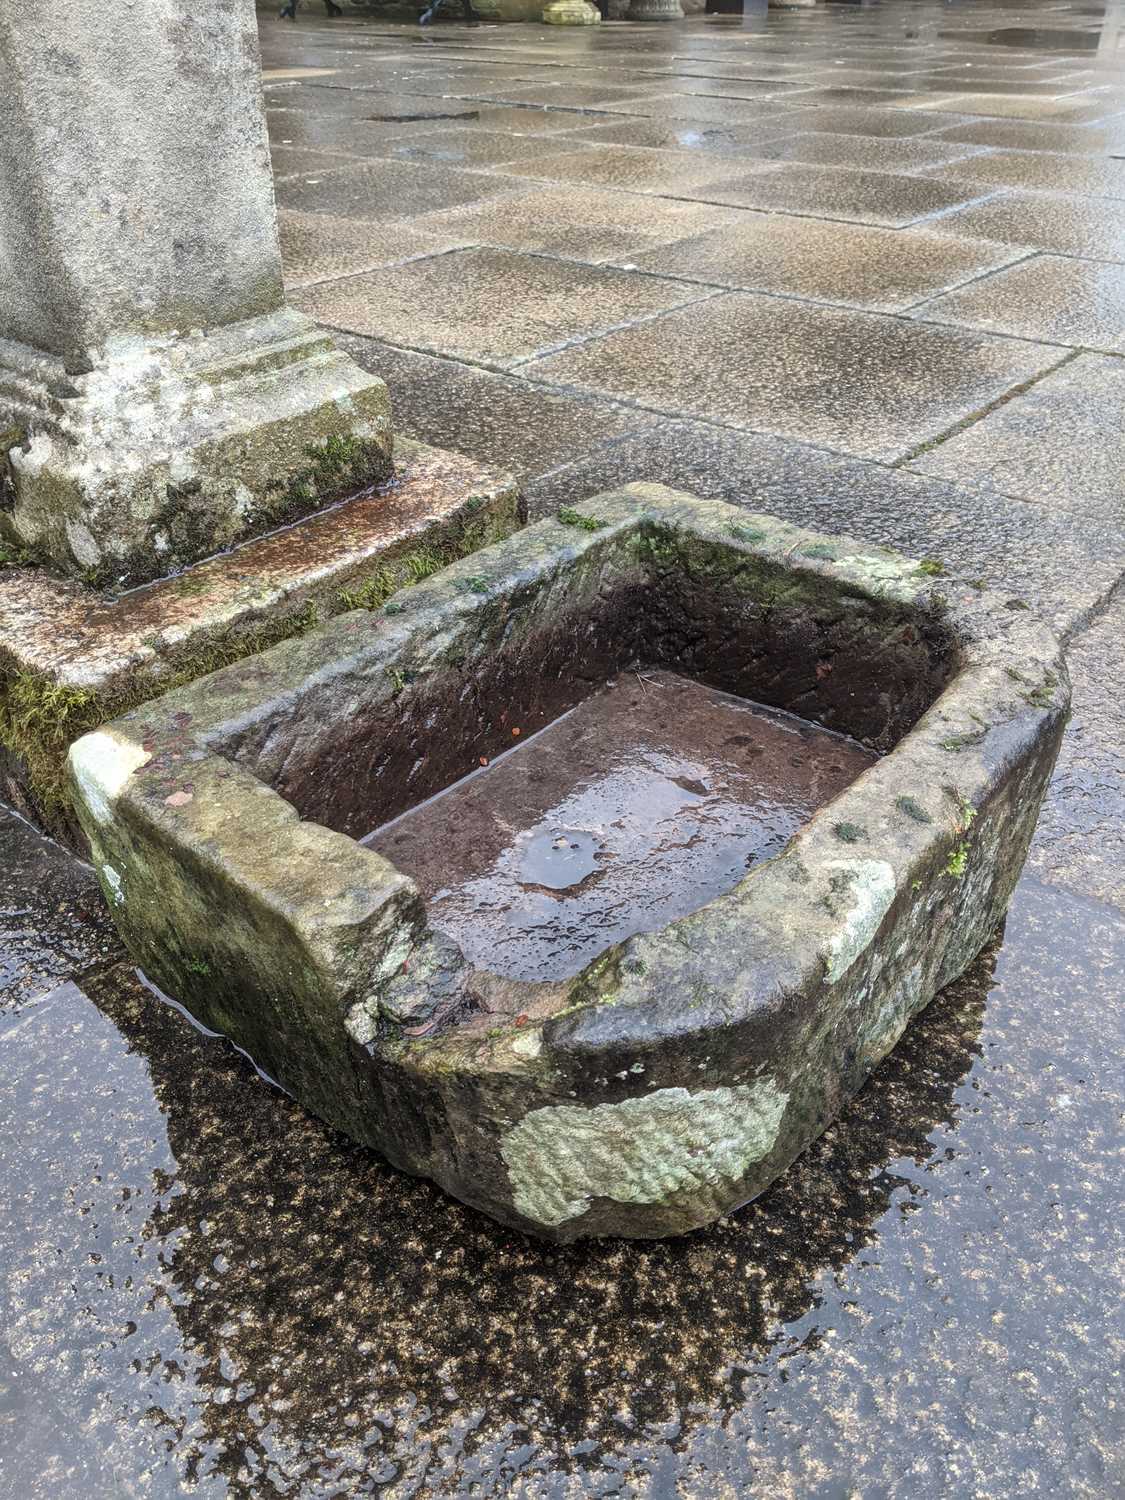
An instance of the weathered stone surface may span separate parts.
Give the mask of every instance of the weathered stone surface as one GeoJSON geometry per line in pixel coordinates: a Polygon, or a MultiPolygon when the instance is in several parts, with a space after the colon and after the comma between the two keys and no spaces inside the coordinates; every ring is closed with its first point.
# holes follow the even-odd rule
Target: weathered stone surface
{"type": "Polygon", "coordinates": [[[6,452],[12,505],[0,514],[0,536],[87,582],[132,585],[167,574],[240,539],[289,521],[358,489],[387,480],[390,469],[390,401],[383,381],[362,371],[301,313],[285,309],[213,332],[119,339],[91,356],[84,373],[71,373],[64,360],[0,338],[0,419],[18,429],[18,440],[6,452]]]}
{"type": "Polygon", "coordinates": [[[543,8],[541,19],[544,24],[569,26],[576,25],[583,26],[600,24],[601,15],[595,6],[588,0],[550,0],[543,8]]]}
{"type": "Polygon", "coordinates": [[[72,747],[73,790],[107,898],[136,962],[211,1028],[225,1032],[324,1119],[505,1222],[562,1241],[590,1234],[667,1235],[702,1224],[760,1192],[826,1125],[938,989],[963,972],[1000,921],[1021,867],[1066,718],[1069,689],[1055,639],[1029,616],[983,593],[947,601],[924,564],[658,487],[642,484],[594,500],[450,567],[375,616],[352,613],[123,716],[72,747]],[[640,658],[666,663],[860,737],[886,755],[728,894],[664,929],[616,945],[570,981],[532,985],[469,969],[453,945],[427,930],[426,909],[413,883],[351,836],[402,810],[496,752],[511,708],[535,725],[596,676],[640,658]],[[723,1110],[738,1116],[738,1130],[714,1132],[723,1110]],[[579,1116],[587,1149],[573,1152],[579,1116]]]}
{"type": "Polygon", "coordinates": [[[268,145],[261,106],[260,57],[254,8],[250,0],[185,8],[169,0],[148,0],[144,6],[107,6],[99,0],[70,0],[61,34],[31,5],[5,6],[0,21],[0,90],[5,100],[4,130],[0,135],[0,283],[4,286],[0,335],[67,360],[68,369],[80,371],[82,356],[119,338],[142,338],[241,322],[275,312],[282,300],[268,145]]]}
{"type": "Polygon", "coordinates": [[[361,371],[304,317],[285,309],[253,0],[185,9],[171,0],[108,9],[100,0],[76,0],[67,11],[65,44],[32,6],[7,7],[0,19],[0,91],[7,104],[0,149],[0,473],[0,537],[73,575],[100,583],[146,582],[388,475],[391,430],[388,396],[381,380],[361,371]]]}
{"type": "Polygon", "coordinates": [[[96,594],[74,580],[61,579],[37,568],[0,569],[0,791],[17,807],[72,842],[75,832],[62,794],[62,764],[70,739],[126,707],[297,632],[360,601],[371,604],[401,583],[420,577],[467,551],[508,534],[522,519],[522,503],[513,481],[460,456],[400,439],[395,446],[396,474],[389,484],[207,561],[180,575],[117,597],[96,594]]]}

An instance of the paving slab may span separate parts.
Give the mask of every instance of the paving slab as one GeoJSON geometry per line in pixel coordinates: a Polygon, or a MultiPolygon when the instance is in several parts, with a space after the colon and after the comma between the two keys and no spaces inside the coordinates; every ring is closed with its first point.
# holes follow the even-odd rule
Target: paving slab
{"type": "Polygon", "coordinates": [[[383,161],[343,166],[334,170],[294,177],[278,182],[276,195],[279,208],[372,222],[390,221],[484,199],[512,189],[513,181],[431,163],[423,172],[409,162],[383,161]]]}
{"type": "Polygon", "coordinates": [[[528,1497],[626,1485],[643,1495],[657,1473],[683,1494],[812,1494],[835,1471],[863,1493],[895,1493],[908,1446],[922,1500],[967,1490],[1015,1500],[1030,1469],[1043,1492],[1093,1498],[1113,1491],[1121,1201],[1118,1110],[1125,1039],[1119,996],[1125,921],[1067,892],[1024,880],[999,942],[923,1014],[837,1124],[760,1200],[707,1233],[640,1247],[607,1242],[547,1253],[344,1142],[268,1084],[224,1041],[204,1035],[119,966],[85,985],[58,988],[7,1028],[0,1097],[19,1146],[0,1161],[0,1290],[8,1331],[10,1437],[32,1500],[81,1500],[85,1476],[110,1474],[121,1495],[260,1494],[358,1493],[369,1475],[436,1497],[510,1495],[513,1472],[528,1497]],[[888,1390],[910,1394],[891,1406],[899,1440],[884,1443],[888,1390]]]}
{"type": "Polygon", "coordinates": [[[467,237],[452,233],[420,232],[409,225],[395,222],[379,223],[282,209],[279,214],[279,227],[285,282],[290,288],[353,274],[421,255],[429,255],[467,243],[467,237]]]}
{"type": "Polygon", "coordinates": [[[483,101],[463,101],[473,104],[474,112],[464,124],[492,131],[512,131],[524,135],[557,134],[571,131],[578,123],[603,118],[607,120],[615,117],[601,112],[568,110],[559,108],[493,105],[483,101]]]}
{"type": "Polygon", "coordinates": [[[733,225],[632,257],[640,269],[720,285],[801,297],[884,311],[900,311],[944,289],[969,281],[1017,258],[1020,252],[979,241],[960,241],[917,228],[903,231],[775,214],[742,213],[733,225]]]}
{"type": "Polygon", "coordinates": [[[977,119],[937,131],[934,138],[952,142],[1011,150],[1061,152],[1076,155],[1101,155],[1117,149],[1125,149],[1125,125],[1085,126],[1049,124],[1019,121],[977,119]]]}
{"type": "Polygon", "coordinates": [[[609,443],[524,485],[531,515],[543,515],[634,479],[655,482],[778,515],[802,525],[844,533],[915,556],[934,559],[971,589],[982,580],[1037,610],[1063,636],[1082,628],[1107,601],[1125,570],[1125,528],[1076,525],[1072,516],[1048,514],[1038,507],[871,462],[845,458],[784,439],[737,433],[701,423],[664,422],[635,437],[609,443]]]}
{"type": "Polygon", "coordinates": [[[811,85],[799,95],[799,103],[809,106],[895,108],[913,93],[912,79],[900,80],[900,87],[867,87],[855,84],[843,84],[811,85]]]}
{"type": "Polygon", "coordinates": [[[350,160],[387,156],[387,142],[400,138],[407,129],[416,140],[432,129],[476,124],[480,113],[472,106],[465,107],[451,100],[443,109],[435,109],[428,119],[409,122],[393,120],[383,122],[347,119],[336,116],[320,116],[292,109],[269,111],[267,117],[271,149],[315,149],[338,155],[342,160],[336,165],[347,165],[350,160]]]}
{"type": "Polygon", "coordinates": [[[677,94],[698,95],[716,98],[773,98],[802,97],[809,92],[809,84],[790,75],[767,78],[747,76],[731,79],[716,76],[696,77],[681,75],[667,80],[677,94]]]}
{"type": "Polygon", "coordinates": [[[406,436],[437,447],[459,451],[526,482],[603,444],[650,428],[660,420],[632,407],[543,387],[448,360],[399,349],[375,339],[341,334],[337,342],[365,369],[378,373],[394,386],[396,429],[406,436]]]}
{"type": "Polygon", "coordinates": [[[924,95],[916,101],[914,108],[927,112],[933,109],[984,117],[996,117],[1035,121],[1044,121],[1079,125],[1111,121],[1121,110],[1120,102],[1104,101],[1082,102],[1073,98],[1039,98],[1027,95],[1015,96],[984,93],[951,93],[930,99],[924,95]]]}
{"type": "Polygon", "coordinates": [[[769,126],[782,112],[787,120],[805,119],[809,116],[800,109],[800,94],[787,95],[784,99],[724,99],[705,96],[655,92],[650,96],[604,106],[607,114],[648,117],[663,122],[675,120],[707,121],[730,125],[740,125],[761,120],[769,126]]]}
{"type": "Polygon", "coordinates": [[[914,315],[923,319],[1067,345],[1114,352],[1125,352],[1125,266],[1039,254],[968,286],[924,304],[914,315]]]}
{"type": "Polygon", "coordinates": [[[748,145],[744,154],[766,160],[804,163],[808,165],[842,167],[858,170],[903,174],[963,159],[984,148],[962,145],[928,136],[906,138],[867,136],[844,134],[836,136],[822,132],[806,131],[748,145]]]}
{"type": "MultiPolygon", "coordinates": [[[[458,167],[480,168],[517,162],[523,165],[544,157],[558,155],[558,136],[520,136],[507,132],[452,125],[425,132],[418,136],[400,136],[387,144],[386,155],[393,158],[458,167]]],[[[576,145],[573,150],[587,149],[576,145]]]]}
{"type": "Polygon", "coordinates": [[[746,149],[787,134],[793,128],[780,116],[775,120],[766,120],[738,125],[724,125],[702,121],[681,120],[663,121],[652,119],[616,120],[612,123],[585,124],[580,129],[568,131],[566,143],[613,144],[681,151],[698,151],[723,155],[742,155],[746,149]]]}
{"type": "Polygon", "coordinates": [[[940,114],[928,111],[923,113],[898,109],[838,105],[822,107],[809,112],[799,129],[831,134],[849,134],[880,138],[907,138],[933,133],[942,128],[964,124],[966,115],[954,113],[940,114]]]}
{"type": "Polygon", "coordinates": [[[684,282],[489,248],[452,252],[301,290],[294,299],[310,315],[333,328],[380,337],[405,347],[452,356],[498,369],[512,366],[541,352],[714,295],[711,290],[684,282]]]}
{"type": "Polygon", "coordinates": [[[920,176],[851,170],[794,163],[745,162],[750,172],[713,179],[695,192],[694,196],[736,206],[809,215],[822,218],[900,227],[955,208],[981,195],[976,185],[938,182],[920,176]]]}
{"type": "Polygon", "coordinates": [[[473,92],[482,101],[558,109],[598,110],[609,105],[628,105],[630,101],[646,97],[651,91],[643,85],[625,86],[595,83],[591,85],[550,80],[544,80],[533,84],[519,83],[509,85],[498,83],[473,92]]]}
{"type": "Polygon", "coordinates": [[[522,177],[575,183],[582,186],[683,197],[706,197],[706,185],[723,180],[731,172],[730,164],[721,158],[707,158],[703,154],[614,145],[581,147],[554,154],[519,157],[510,162],[507,170],[522,177]]]}
{"type": "Polygon", "coordinates": [[[1030,856],[1030,865],[1040,878],[1109,904],[1125,913],[1125,701],[1122,694],[1122,644],[1125,639],[1125,591],[1119,589],[1106,611],[1072,643],[1067,659],[1073,685],[1072,716],[1030,856]]]}
{"type": "Polygon", "coordinates": [[[735,222],[740,218],[737,210],[685,200],[673,200],[638,194],[615,194],[604,190],[537,186],[479,204],[414,218],[412,228],[422,234],[446,235],[477,243],[594,262],[609,261],[735,222]]]}
{"type": "MultiPolygon", "coordinates": [[[[288,82],[266,83],[263,89],[263,97],[267,110],[281,109],[336,116],[342,119],[361,116],[373,96],[370,92],[351,89],[345,86],[329,88],[310,83],[288,82]]],[[[395,97],[411,98],[407,95],[395,97]]],[[[428,106],[430,101],[423,101],[428,106]]]]}
{"type": "Polygon", "coordinates": [[[330,171],[350,164],[351,158],[338,152],[332,153],[314,149],[273,144],[270,149],[275,182],[296,175],[310,175],[320,171],[330,171]]]}
{"type": "Polygon", "coordinates": [[[1125,361],[1107,355],[1083,354],[912,462],[916,471],[972,484],[983,491],[1019,496],[1053,512],[1116,527],[1125,525],[1125,432],[1119,418],[1125,398],[1125,361]]]}
{"type": "Polygon", "coordinates": [[[963,158],[934,168],[930,174],[945,180],[967,181],[989,186],[1053,192],[1081,193],[1100,198],[1120,199],[1125,197],[1125,160],[1112,158],[1102,159],[1063,153],[1007,151],[995,151],[963,158]]]}
{"type": "Polygon", "coordinates": [[[1058,349],[863,313],[744,293],[728,293],[696,307],[627,329],[526,365],[527,377],[623,397],[650,408],[814,443],[858,456],[892,460],[900,457],[1059,361],[1058,349]]]}
{"type": "Polygon", "coordinates": [[[1125,215],[1118,204],[1072,195],[1021,192],[1004,190],[988,200],[950,213],[940,221],[937,231],[995,240],[1001,243],[1091,259],[1125,261],[1125,215]]]}

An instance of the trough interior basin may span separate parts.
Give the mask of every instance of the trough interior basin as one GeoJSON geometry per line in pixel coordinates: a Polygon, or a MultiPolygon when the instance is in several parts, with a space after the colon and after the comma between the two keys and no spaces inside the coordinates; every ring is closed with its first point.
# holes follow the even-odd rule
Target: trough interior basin
{"type": "Polygon", "coordinates": [[[470,963],[512,979],[543,981],[571,978],[611,945],[640,932],[655,931],[733,887],[753,865],[777,852],[819,807],[832,799],[876,759],[874,752],[843,734],[665,670],[638,668],[618,674],[537,732],[527,733],[516,719],[509,724],[511,747],[363,839],[418,884],[434,927],[456,941],[470,963]]]}

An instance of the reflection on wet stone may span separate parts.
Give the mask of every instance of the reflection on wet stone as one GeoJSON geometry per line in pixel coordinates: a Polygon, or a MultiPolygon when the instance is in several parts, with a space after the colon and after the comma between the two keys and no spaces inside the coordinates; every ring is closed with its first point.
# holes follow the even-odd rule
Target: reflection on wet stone
{"type": "MultiPolygon", "coordinates": [[[[87,1442],[101,1446],[127,1482],[163,1497],[182,1479],[206,1494],[312,1494],[376,1490],[376,1479],[418,1493],[508,1495],[512,1462],[534,1475],[599,1473],[719,1473],[732,1440],[768,1475],[787,1439],[765,1415],[780,1380],[794,1421],[822,1402],[827,1416],[803,1463],[832,1459],[844,1406],[870,1401],[907,1368],[916,1412],[957,1388],[953,1435],[917,1436],[924,1452],[964,1438],[988,1371],[950,1368],[994,1328],[1000,1379],[1049,1306],[1061,1318],[1032,1386],[1010,1389],[1016,1462],[1032,1407],[1059,1399],[1080,1367],[1087,1403],[1102,1408],[1095,1371],[1110,1355],[1087,1341],[1114,1297],[1103,1233],[1088,1219],[1111,1223],[1119,1188],[1099,1153],[1076,1169],[1091,1137],[1111,1132],[1122,1028],[1100,1007],[1125,956],[1125,932],[1074,899],[1026,883],[1010,920],[1009,949],[996,944],[914,1024],[842,1118],[757,1202],[709,1231],[666,1242],[549,1248],[502,1229],[346,1142],[263,1083],[227,1044],[203,1037],[119,967],[79,990],[58,990],[8,1033],[7,1115],[22,1120],[26,1149],[9,1166],[0,1232],[15,1359],[50,1389],[71,1424],[63,1440],[80,1461],[87,1442]],[[1086,1011],[1059,1027],[1041,974],[1055,975],[1060,1004],[1092,952],[1086,1011]],[[870,1318],[886,1320],[881,1359],[855,1366],[847,1345],[871,1338],[870,1318]],[[1059,1262],[1051,1249],[1065,1229],[1071,1251],[1059,1262]]],[[[1064,1459],[1086,1428],[1060,1440],[1064,1459]]]]}

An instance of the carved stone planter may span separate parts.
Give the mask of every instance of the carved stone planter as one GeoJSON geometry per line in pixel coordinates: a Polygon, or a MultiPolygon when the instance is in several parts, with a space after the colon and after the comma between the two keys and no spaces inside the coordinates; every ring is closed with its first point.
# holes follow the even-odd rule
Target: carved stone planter
{"type": "Polygon", "coordinates": [[[226,1033],[312,1110],[393,1161],[513,1226],[564,1242],[586,1235],[664,1236],[702,1225],[760,1193],[831,1120],[936,991],[964,970],[1000,922],[1025,855],[1067,716],[1068,682],[1055,639],[1013,600],[945,585],[939,567],[650,485],[633,485],[527,529],[392,597],[379,613],[353,612],[151,703],[80,740],[70,752],[72,787],[106,895],[138,965],[208,1026],[226,1033]],[[667,738],[640,756],[670,802],[625,793],[638,760],[621,767],[581,717],[600,692],[627,690],[630,713],[649,714],[667,738]],[[768,838],[722,844],[711,811],[754,801],[736,787],[769,758],[783,734],[793,751],[770,762],[800,783],[768,838]],[[528,816],[541,782],[582,752],[590,766],[538,824],[528,816]],[[705,714],[742,716],[743,732],[691,739],[696,692],[710,694],[705,714]],[[551,924],[576,941],[568,957],[536,947],[551,924]],[[667,819],[632,867],[642,817],[667,819]],[[635,891],[637,869],[648,901],[598,901],[598,890],[635,891]],[[385,857],[410,848],[417,881],[385,857]],[[552,735],[568,735],[566,756],[541,750],[552,735]],[[375,827],[378,853],[357,840],[375,827]]]}

